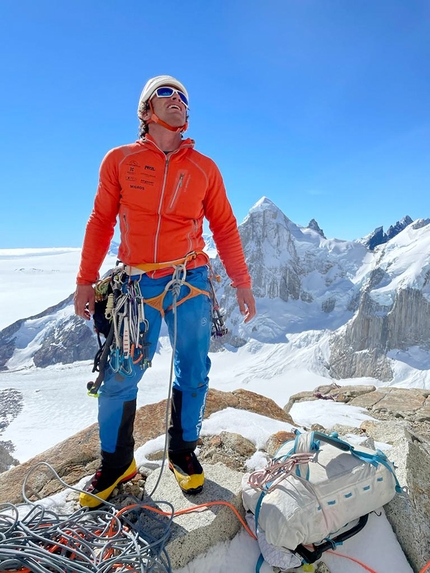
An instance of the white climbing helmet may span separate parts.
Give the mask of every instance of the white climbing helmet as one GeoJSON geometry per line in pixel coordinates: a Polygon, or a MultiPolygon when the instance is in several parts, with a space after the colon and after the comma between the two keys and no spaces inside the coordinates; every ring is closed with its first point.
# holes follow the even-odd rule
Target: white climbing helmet
{"type": "Polygon", "coordinates": [[[177,89],[181,91],[185,94],[188,100],[188,93],[184,85],[180,81],[173,77],[169,75],[161,75],[155,77],[148,80],[144,87],[140,96],[137,113],[139,118],[141,119],[141,115],[145,108],[145,104],[151,97],[157,88],[164,86],[169,86],[177,89]]]}

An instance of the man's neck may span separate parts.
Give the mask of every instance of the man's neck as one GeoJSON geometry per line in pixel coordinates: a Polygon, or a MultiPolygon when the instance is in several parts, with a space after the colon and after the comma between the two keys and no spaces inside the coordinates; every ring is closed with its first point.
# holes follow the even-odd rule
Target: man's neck
{"type": "Polygon", "coordinates": [[[155,123],[151,123],[148,127],[148,131],[151,136],[154,140],[157,145],[162,151],[169,152],[178,149],[181,143],[182,139],[181,134],[177,132],[170,131],[162,126],[155,123]]]}

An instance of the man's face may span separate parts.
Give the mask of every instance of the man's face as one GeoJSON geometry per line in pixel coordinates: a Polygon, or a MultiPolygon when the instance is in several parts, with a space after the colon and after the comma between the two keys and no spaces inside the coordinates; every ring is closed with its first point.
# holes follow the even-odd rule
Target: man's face
{"type": "Polygon", "coordinates": [[[185,105],[182,101],[177,92],[173,92],[172,96],[168,97],[159,97],[155,94],[151,99],[154,112],[160,119],[175,127],[179,127],[185,124],[187,115],[187,109],[185,105]]]}

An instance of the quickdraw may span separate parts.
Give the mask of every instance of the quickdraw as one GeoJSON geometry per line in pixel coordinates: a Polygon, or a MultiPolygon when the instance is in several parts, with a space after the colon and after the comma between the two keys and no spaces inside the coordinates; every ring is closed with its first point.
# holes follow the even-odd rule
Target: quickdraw
{"type": "Polygon", "coordinates": [[[93,373],[98,370],[99,374],[95,382],[88,382],[87,387],[89,396],[98,396],[98,391],[103,380],[107,362],[114,372],[119,372],[127,377],[133,373],[133,365],[139,364],[143,370],[152,365],[149,357],[149,345],[146,340],[149,325],[144,313],[144,301],[137,281],[130,281],[122,265],[110,272],[108,276],[97,283],[94,288],[96,301],[96,307],[94,317],[94,325],[98,336],[100,348],[94,359],[93,373]],[[104,343],[101,342],[100,334],[104,335],[106,339],[104,343]]]}
{"type": "Polygon", "coordinates": [[[228,332],[224,319],[225,314],[224,310],[220,308],[216,295],[213,283],[213,279],[220,283],[220,275],[214,275],[211,266],[210,268],[211,272],[209,276],[209,281],[211,289],[212,309],[212,325],[211,336],[214,338],[219,338],[225,336],[228,332]]]}
{"type": "Polygon", "coordinates": [[[98,397],[98,391],[103,380],[105,368],[108,362],[114,372],[126,376],[132,375],[134,366],[139,365],[143,370],[151,366],[149,350],[150,345],[146,340],[149,327],[149,323],[145,316],[145,304],[158,310],[163,318],[166,312],[195,296],[202,295],[209,297],[212,303],[212,337],[221,337],[228,332],[224,322],[224,314],[219,306],[212,281],[220,278],[214,275],[206,253],[192,252],[182,259],[162,263],[144,264],[133,267],[121,265],[113,270],[94,286],[96,305],[94,324],[98,337],[100,347],[95,357],[93,371],[99,371],[96,381],[87,383],[88,395],[98,397]],[[141,292],[139,280],[131,280],[131,276],[138,275],[169,267],[173,268],[172,277],[161,294],[149,299],[144,299],[141,292]],[[210,271],[209,276],[210,290],[206,291],[193,286],[186,279],[188,262],[201,254],[205,256],[210,271]],[[164,298],[170,290],[173,294],[175,303],[164,310],[164,298]],[[182,286],[188,287],[189,291],[181,300],[177,300],[182,286]],[[106,340],[103,344],[99,334],[103,334],[106,340]]]}

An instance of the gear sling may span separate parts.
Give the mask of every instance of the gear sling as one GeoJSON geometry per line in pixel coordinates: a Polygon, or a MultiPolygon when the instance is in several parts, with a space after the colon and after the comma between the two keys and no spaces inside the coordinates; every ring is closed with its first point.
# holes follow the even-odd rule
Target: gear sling
{"type": "Polygon", "coordinates": [[[103,464],[111,467],[127,465],[133,457],[134,441],[132,436],[136,406],[137,386],[143,374],[151,364],[157,345],[162,319],[166,322],[174,354],[175,376],[172,392],[172,411],[169,432],[169,451],[194,451],[198,437],[206,398],[210,360],[208,356],[211,334],[226,333],[214,291],[208,264],[187,271],[186,263],[201,253],[192,252],[182,259],[164,263],[144,264],[136,267],[120,266],[95,286],[96,297],[95,328],[105,336],[106,340],[96,356],[94,370],[100,370],[95,382],[89,384],[89,394],[99,397],[99,422],[103,464]],[[172,267],[172,274],[155,279],[148,276],[149,271],[172,267]]]}

